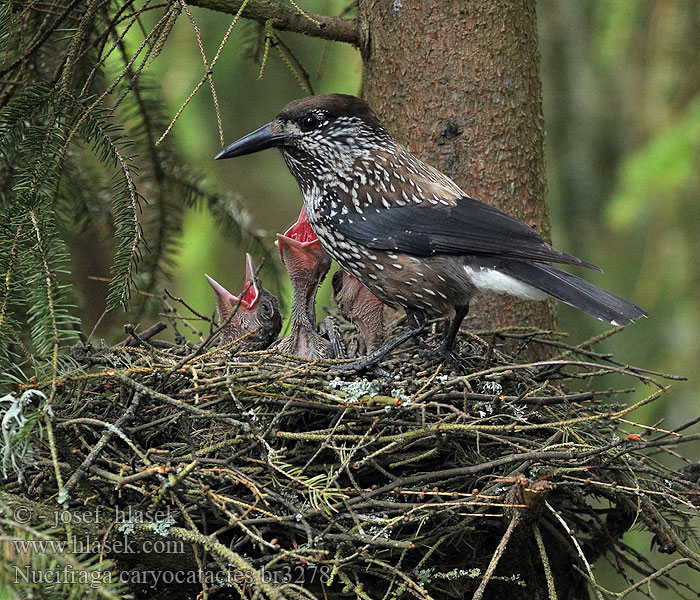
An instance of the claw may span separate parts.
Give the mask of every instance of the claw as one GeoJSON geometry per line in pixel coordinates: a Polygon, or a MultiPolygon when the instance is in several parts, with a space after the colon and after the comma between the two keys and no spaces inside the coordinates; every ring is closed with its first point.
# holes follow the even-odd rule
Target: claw
{"type": "Polygon", "coordinates": [[[418,356],[422,358],[431,357],[439,357],[444,364],[451,364],[457,368],[462,374],[468,374],[470,371],[466,364],[453,350],[448,348],[444,340],[437,344],[429,344],[421,341],[421,348],[418,352],[418,356]]]}

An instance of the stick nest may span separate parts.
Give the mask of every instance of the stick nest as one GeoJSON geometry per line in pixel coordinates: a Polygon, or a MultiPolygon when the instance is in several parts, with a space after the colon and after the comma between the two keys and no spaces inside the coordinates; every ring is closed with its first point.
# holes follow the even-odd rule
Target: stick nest
{"type": "MultiPolygon", "coordinates": [[[[461,334],[457,347],[467,375],[435,360],[418,357],[416,343],[401,349],[382,365],[395,375],[391,381],[332,372],[332,361],[306,361],[269,351],[241,355],[215,345],[215,335],[199,345],[159,342],[152,336],[159,326],[140,335],[128,327],[129,338],[110,348],[74,347],[72,370],[49,381],[28,386],[44,392],[50,401],[38,399],[22,430],[24,455],[4,462],[9,479],[4,492],[68,508],[108,507],[97,532],[105,540],[125,529],[110,510],[168,511],[168,522],[129,524],[129,533],[156,531],[164,539],[186,541],[186,555],[161,556],[163,569],[192,569],[200,574],[236,571],[236,577],[158,588],[169,597],[193,597],[203,589],[209,597],[294,598],[423,599],[529,597],[538,586],[553,598],[564,597],[571,581],[603,594],[590,565],[605,555],[635,593],[653,582],[691,596],[675,569],[699,564],[688,520],[697,514],[698,488],[691,469],[673,471],[660,456],[678,455],[674,447],[697,436],[636,424],[633,413],[641,406],[667,397],[661,375],[623,365],[592,350],[593,342],[569,348],[552,332],[508,330],[461,334]],[[659,569],[622,541],[622,534],[633,526],[647,531],[657,551],[678,554],[672,567],[659,569]],[[632,382],[649,385],[650,396],[630,407],[623,402],[632,382]],[[523,359],[545,348],[553,358],[537,361],[523,359]],[[593,392],[596,378],[616,387],[593,392]]],[[[132,591],[155,598],[155,590],[132,585],[132,591]]],[[[171,326],[182,326],[183,318],[171,313],[171,326]]],[[[115,556],[117,567],[125,569],[124,556],[115,556]]]]}

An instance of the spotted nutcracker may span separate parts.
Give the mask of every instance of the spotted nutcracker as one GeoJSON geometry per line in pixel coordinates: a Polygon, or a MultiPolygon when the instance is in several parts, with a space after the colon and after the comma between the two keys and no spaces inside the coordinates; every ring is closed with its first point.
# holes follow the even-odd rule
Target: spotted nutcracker
{"type": "Polygon", "coordinates": [[[552,248],[529,226],[492,207],[469,197],[450,178],[411,154],[391,136],[365,101],[349,95],[333,94],[303,98],[289,103],[270,123],[234,142],[217,155],[217,159],[235,157],[278,146],[288,167],[299,183],[310,222],[326,252],[387,305],[406,309],[409,327],[362,361],[347,365],[348,369],[366,368],[424,327],[427,315],[452,318],[441,349],[449,352],[472,298],[482,292],[503,293],[540,301],[551,295],[597,318],[621,326],[649,313],[636,305],[547,263],[560,263],[599,269],[591,264],[552,248]]]}
{"type": "Polygon", "coordinates": [[[277,234],[276,245],[289,274],[292,287],[291,333],[277,342],[274,347],[284,352],[307,358],[332,357],[334,353],[328,340],[324,339],[316,330],[315,298],[319,286],[331,266],[331,260],[324,251],[309,223],[305,209],[302,207],[298,220],[283,234],[277,234]]]}
{"type": "Polygon", "coordinates": [[[220,344],[227,344],[239,339],[241,340],[237,348],[244,351],[251,351],[265,349],[276,339],[281,329],[282,321],[277,298],[263,287],[259,279],[255,274],[255,266],[250,255],[246,253],[246,278],[242,295],[235,296],[218,283],[212,278],[205,274],[207,280],[217,294],[217,303],[219,322],[222,326],[220,344]],[[235,315],[230,316],[235,309],[235,315]]]}

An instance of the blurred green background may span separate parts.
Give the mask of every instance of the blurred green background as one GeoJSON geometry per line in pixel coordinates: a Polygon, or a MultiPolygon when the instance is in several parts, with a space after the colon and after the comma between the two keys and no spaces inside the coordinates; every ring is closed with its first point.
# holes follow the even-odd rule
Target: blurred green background
{"type": "MultiPolygon", "coordinates": [[[[236,161],[215,162],[212,157],[221,149],[214,105],[209,87],[205,85],[183,112],[171,133],[182,156],[217,188],[238,193],[252,217],[252,228],[265,231],[272,246],[276,232],[282,233],[297,219],[301,206],[301,196],[279,153],[272,151],[248,156],[236,161]]],[[[241,20],[236,26],[214,71],[214,81],[219,97],[223,123],[224,138],[227,144],[270,120],[289,101],[307,94],[272,48],[261,77],[262,51],[259,25],[241,20]]],[[[245,250],[230,243],[220,232],[211,216],[205,211],[191,210],[185,217],[181,251],[173,275],[172,290],[203,312],[210,313],[214,308],[215,296],[202,275],[206,272],[237,295],[243,287],[245,250]]],[[[318,40],[295,34],[280,34],[282,39],[308,72],[314,94],[336,92],[360,95],[362,64],[359,52],[349,45],[318,40]]],[[[170,36],[164,54],[152,67],[162,85],[165,103],[173,116],[202,77],[203,64],[192,27],[183,14],[170,36]]],[[[201,30],[208,58],[213,57],[231,21],[230,16],[192,7],[192,11],[201,30]]],[[[347,2],[304,2],[302,7],[310,12],[337,15],[343,12],[347,2]]],[[[292,295],[285,276],[282,282],[283,289],[277,291],[268,266],[261,271],[262,281],[279,294],[283,309],[288,307],[292,295]]],[[[326,278],[318,297],[318,307],[329,301],[330,278],[326,278]]]]}
{"type": "MultiPolygon", "coordinates": [[[[685,375],[690,381],[675,383],[669,396],[636,416],[641,422],[674,428],[698,415],[698,381],[700,362],[700,73],[700,3],[683,0],[539,0],[538,7],[549,195],[555,247],[602,266],[606,274],[586,273],[588,279],[646,307],[653,315],[600,344],[599,350],[612,353],[621,361],[654,370],[685,375]]],[[[205,84],[185,109],[169,135],[189,163],[219,189],[239,193],[253,218],[254,227],[270,231],[269,244],[297,218],[301,202],[299,191],[277,152],[264,152],[232,161],[214,162],[213,157],[220,148],[216,116],[209,87],[205,84]]],[[[261,55],[251,51],[260,28],[242,21],[236,26],[214,70],[227,144],[270,120],[286,102],[306,94],[277,55],[271,50],[262,78],[258,79],[261,55]]],[[[237,294],[243,286],[244,251],[223,237],[206,211],[190,211],[184,217],[184,234],[169,288],[203,313],[214,311],[214,295],[202,275],[206,272],[237,294]]],[[[359,53],[349,46],[287,34],[280,35],[309,72],[314,92],[361,93],[361,64],[359,53]]],[[[204,69],[192,25],[181,15],[160,57],[150,67],[158,80],[170,115],[174,115],[202,77],[204,69]]],[[[576,344],[608,329],[606,325],[560,303],[559,328],[576,344]]],[[[193,8],[210,59],[215,53],[231,21],[231,16],[193,8]]],[[[347,4],[335,1],[304,1],[305,10],[338,16],[347,4]]],[[[649,551],[649,535],[624,537],[660,565],[668,557],[649,551]]],[[[690,460],[700,460],[700,445],[686,445],[682,450],[690,460]]],[[[640,384],[628,401],[639,400],[654,390],[640,384]]],[[[327,281],[318,304],[328,303],[327,281]]],[[[263,281],[271,281],[269,264],[262,272],[263,281]]]]}

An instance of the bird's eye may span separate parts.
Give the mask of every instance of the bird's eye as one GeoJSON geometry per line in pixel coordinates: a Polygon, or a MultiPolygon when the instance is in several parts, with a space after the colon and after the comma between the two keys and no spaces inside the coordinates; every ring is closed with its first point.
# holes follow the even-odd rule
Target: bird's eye
{"type": "Polygon", "coordinates": [[[319,126],[320,122],[317,116],[313,114],[308,114],[301,119],[300,123],[300,127],[303,132],[309,132],[315,129],[319,126]]]}
{"type": "Polygon", "coordinates": [[[266,300],[262,300],[261,303],[260,307],[261,311],[261,315],[265,318],[267,318],[271,317],[274,311],[272,306],[271,303],[266,300]]]}

